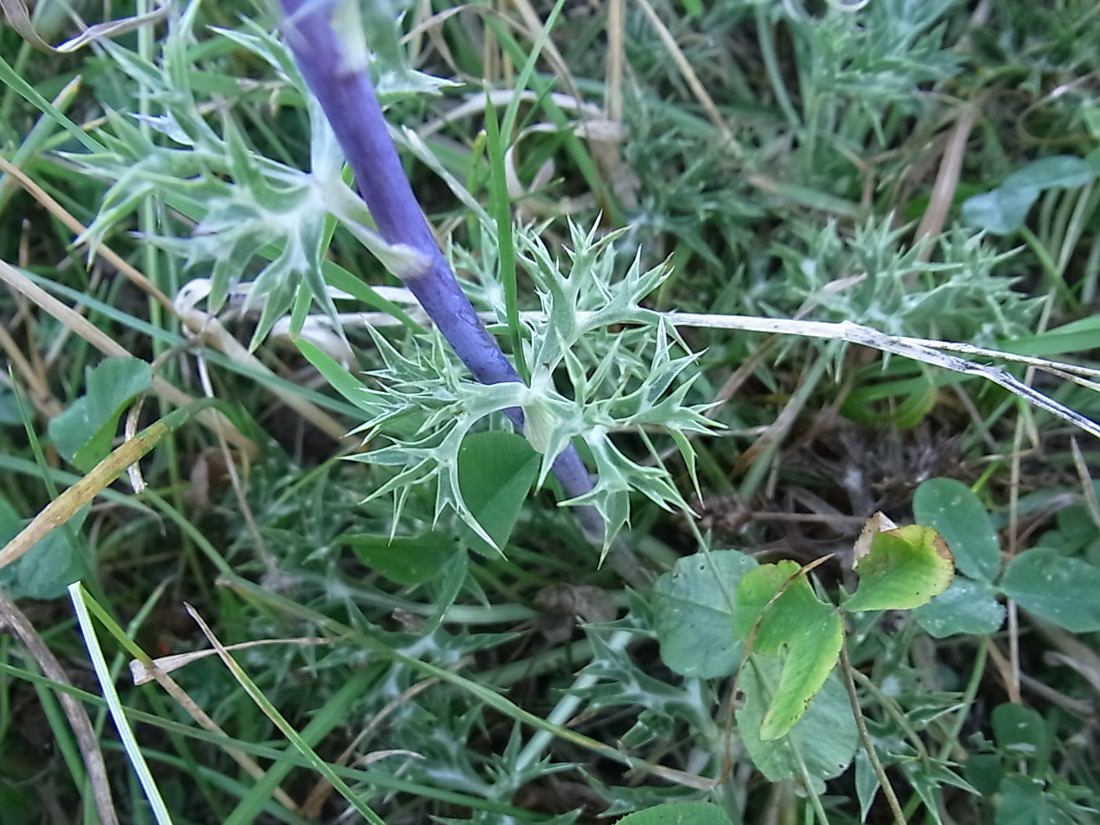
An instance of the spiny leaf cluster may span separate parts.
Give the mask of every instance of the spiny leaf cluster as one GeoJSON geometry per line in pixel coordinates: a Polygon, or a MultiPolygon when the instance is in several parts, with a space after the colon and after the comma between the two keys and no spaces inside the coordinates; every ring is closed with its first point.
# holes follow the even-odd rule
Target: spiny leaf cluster
{"type": "MultiPolygon", "coordinates": [[[[288,91],[291,103],[304,102],[309,122],[310,171],[265,156],[249,144],[227,107],[214,108],[197,100],[193,60],[195,3],[169,33],[158,60],[150,61],[114,43],[105,44],[109,57],[156,108],[145,116],[108,112],[107,125],[97,134],[104,151],[67,155],[82,172],[109,183],[97,216],[83,238],[93,249],[145,202],[156,199],[194,222],[193,228],[174,232],[170,221],[163,222],[161,235],[145,239],[179,256],[187,269],[210,277],[209,310],[221,310],[231,289],[253,270],[246,306],[262,309],[251,345],[256,347],[298,300],[310,299],[331,317],[337,313],[321,269],[335,218],[377,256],[389,270],[399,274],[417,263],[415,256],[387,245],[372,230],[373,223],[362,201],[342,179],[343,157],[327,120],[309,93],[283,42],[257,24],[246,20],[240,30],[214,29],[215,36],[232,41],[275,71],[278,79],[261,86],[253,81],[239,81],[234,93],[259,88],[278,100],[288,91]]],[[[380,97],[389,102],[414,94],[436,91],[445,83],[400,66],[380,66],[380,97]]]]}
{"type": "MultiPolygon", "coordinates": [[[[370,372],[356,401],[370,416],[357,431],[368,441],[383,433],[390,443],[356,456],[358,460],[392,467],[397,471],[374,495],[394,494],[398,514],[411,488],[430,481],[436,484],[435,516],[452,509],[483,538],[487,538],[463,501],[458,480],[458,450],[468,434],[506,411],[521,410],[529,443],[542,455],[537,484],[545,483],[555,460],[570,443],[580,442],[587,450],[599,476],[592,491],[567,503],[594,506],[607,524],[606,544],[629,521],[629,493],[640,493],[663,509],[689,509],[664,467],[652,433],[671,438],[694,478],[694,454],[688,435],[713,431],[716,426],[690,398],[697,357],[662,316],[640,304],[668,275],[667,265],[644,269],[637,256],[621,278],[616,278],[614,242],[619,233],[599,236],[595,229],[585,232],[573,226],[567,268],[553,256],[532,227],[517,232],[518,248],[542,310],[522,315],[531,382],[484,385],[471,380],[438,338],[409,337],[399,348],[376,331],[371,333],[383,366],[370,372]],[[612,436],[634,433],[649,461],[631,456],[612,436]]],[[[500,301],[492,309],[503,324],[505,309],[500,301]]]]}
{"type": "Polygon", "coordinates": [[[907,246],[905,239],[912,227],[898,226],[891,218],[869,219],[850,233],[842,232],[834,221],[820,230],[806,229],[803,241],[781,246],[785,277],[774,286],[764,286],[759,292],[762,309],[787,315],[793,308],[788,302],[792,296],[814,307],[814,316],[823,320],[848,321],[864,324],[894,335],[943,338],[992,345],[999,339],[1024,334],[1039,304],[1013,288],[1015,280],[996,274],[1011,255],[994,251],[980,236],[957,228],[938,238],[939,254],[930,262],[929,240],[907,246]]]}

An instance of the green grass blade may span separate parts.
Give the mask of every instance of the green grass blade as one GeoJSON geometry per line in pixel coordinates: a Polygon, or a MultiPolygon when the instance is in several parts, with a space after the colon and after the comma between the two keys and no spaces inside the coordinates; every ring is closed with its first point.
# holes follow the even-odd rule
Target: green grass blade
{"type": "Polygon", "coordinates": [[[508,330],[517,371],[525,383],[530,383],[530,372],[526,362],[519,316],[516,263],[511,203],[507,189],[505,166],[505,150],[494,107],[487,96],[485,121],[487,141],[487,152],[491,168],[490,183],[490,209],[495,221],[497,232],[499,274],[503,289],[508,330]]]}
{"type": "Polygon", "coordinates": [[[0,55],[0,83],[9,87],[57,123],[71,136],[92,152],[102,152],[103,147],[36,90],[0,55]]]}
{"type": "Polygon", "coordinates": [[[313,749],[305,739],[274,706],[244,670],[223,647],[196,611],[188,605],[189,612],[212,644],[216,647],[223,662],[248,696],[307,760],[311,766],[325,778],[352,806],[363,818],[374,825],[386,825],[383,821],[313,749]]]}
{"type": "Polygon", "coordinates": [[[78,581],[68,587],[83,638],[110,712],[131,764],[137,776],[158,825],[172,825],[172,819],[163,798],[146,762],[125,714],[121,700],[112,681],[109,667],[98,640],[88,608],[88,598],[82,585],[78,581]]]}

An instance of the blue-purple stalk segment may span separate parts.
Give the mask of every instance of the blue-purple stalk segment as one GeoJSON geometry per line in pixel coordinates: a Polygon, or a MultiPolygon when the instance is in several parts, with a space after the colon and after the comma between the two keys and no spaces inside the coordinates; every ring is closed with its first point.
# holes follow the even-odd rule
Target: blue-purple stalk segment
{"type": "MultiPolygon", "coordinates": [[[[404,283],[475,378],[482,383],[520,382],[520,378],[494,338],[488,332],[461,287],[439,247],[404,172],[366,68],[349,65],[332,21],[336,0],[280,0],[285,16],[283,30],[303,77],[325,113],[354,174],[360,192],[375,221],[380,234],[387,243],[404,245],[420,253],[429,262],[422,271],[404,277],[404,283]]],[[[576,449],[571,446],[556,459],[552,469],[569,499],[591,491],[593,482],[576,449]]],[[[603,535],[602,519],[591,506],[578,510],[583,525],[589,533],[603,535]]],[[[522,430],[524,414],[517,408],[507,411],[507,416],[522,430]]]]}

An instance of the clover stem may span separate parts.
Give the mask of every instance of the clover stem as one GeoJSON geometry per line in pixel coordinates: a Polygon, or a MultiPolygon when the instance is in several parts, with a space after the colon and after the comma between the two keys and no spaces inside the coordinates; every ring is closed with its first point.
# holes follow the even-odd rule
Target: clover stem
{"type": "Polygon", "coordinates": [[[841,644],[841,670],[859,735],[862,743],[894,818],[896,825],[906,825],[907,820],[899,801],[882,764],[876,752],[863,716],[853,676],[853,669],[847,653],[846,641],[841,644]]]}

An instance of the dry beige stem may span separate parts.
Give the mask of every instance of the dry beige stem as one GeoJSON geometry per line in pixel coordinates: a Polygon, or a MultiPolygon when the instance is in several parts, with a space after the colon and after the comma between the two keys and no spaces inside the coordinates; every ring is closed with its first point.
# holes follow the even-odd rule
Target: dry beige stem
{"type": "Polygon", "coordinates": [[[18,345],[4,326],[0,326],[0,347],[8,357],[10,363],[26,384],[30,391],[30,400],[37,410],[47,418],[51,418],[61,412],[62,406],[51,393],[49,387],[23,354],[18,345]]]}
{"type": "Polygon", "coordinates": [[[694,95],[720,133],[725,143],[736,146],[732,131],[703,84],[671,34],[648,0],[636,0],[645,14],[694,95]]]}
{"type": "MultiPolygon", "coordinates": [[[[406,704],[417,695],[440,681],[437,677],[431,677],[410,686],[389,702],[374,716],[366,726],[349,744],[335,761],[337,765],[346,766],[355,750],[363,745],[387,717],[396,709],[406,704]]],[[[301,808],[300,814],[306,819],[316,819],[320,817],[323,806],[334,790],[329,782],[322,776],[311,790],[301,808]]]]}
{"type": "Polygon", "coordinates": [[[1030,624],[1036,631],[1046,639],[1052,649],[1043,654],[1045,659],[1057,664],[1069,667],[1079,674],[1100,701],[1100,655],[1091,647],[1070,633],[1055,626],[1032,617],[1030,624]]]}
{"type": "MultiPolygon", "coordinates": [[[[566,62],[549,36],[546,36],[542,50],[547,59],[571,96],[580,101],[582,97],[566,62]]],[[[543,22],[528,0],[511,0],[513,4],[519,13],[524,25],[528,30],[528,38],[535,43],[545,28],[543,22]]]]}
{"type": "MultiPolygon", "coordinates": [[[[260,373],[270,374],[270,370],[230,335],[218,321],[196,310],[186,317],[180,312],[180,320],[195,333],[201,333],[203,340],[233,359],[260,373]]],[[[87,232],[87,228],[23,172],[0,155],[0,170],[8,174],[22,185],[24,189],[77,236],[82,238],[87,232]]],[[[178,314],[173,301],[137,269],[106,245],[102,244],[95,250],[98,255],[172,314],[178,314]]],[[[66,307],[68,322],[29,294],[33,300],[107,355],[125,355],[129,353],[70,308],[66,307]],[[74,318],[78,318],[84,323],[78,325],[74,318]]],[[[277,393],[281,400],[333,439],[342,441],[347,429],[311,402],[289,393],[277,393]]],[[[200,419],[248,456],[255,455],[257,447],[216,410],[207,410],[200,414],[200,419]]],[[[191,402],[190,398],[161,379],[154,377],[154,389],[172,403],[183,406],[191,402]]],[[[50,297],[55,308],[65,306],[40,288],[38,294],[50,297]]]]}
{"type": "Polygon", "coordinates": [[[52,501],[18,534],[0,550],[0,569],[19,559],[52,531],[65,524],[83,507],[90,502],[132,464],[138,461],[156,445],[172,429],[164,420],[160,420],[120,446],[100,462],[87,474],[52,501]]]}
{"type": "MultiPolygon", "coordinates": [[[[74,310],[35,284],[18,270],[5,262],[0,261],[0,280],[30,300],[108,357],[124,357],[132,355],[127,350],[74,310]]],[[[208,409],[197,414],[198,421],[215,431],[221,430],[228,441],[245,454],[251,456],[256,454],[257,448],[254,442],[242,434],[219,411],[208,409]]],[[[152,386],[155,392],[173,405],[184,407],[195,402],[193,398],[158,376],[153,376],[152,386]]]]}
{"type": "MultiPolygon", "coordinates": [[[[103,825],[120,825],[115,809],[105,764],[95,731],[84,707],[76,698],[67,692],[57,691],[56,695],[75,735],[83,759],[98,815],[103,825]]],[[[72,683],[56,658],[26,617],[11,600],[0,591],[0,628],[7,625],[22,642],[45,676],[56,683],[71,687],[72,683]]]]}
{"type": "MultiPolygon", "coordinates": [[[[168,655],[152,659],[147,663],[137,659],[130,660],[129,667],[134,685],[139,686],[156,680],[158,672],[165,675],[192,663],[217,654],[217,649],[209,648],[185,653],[168,655]]],[[[263,639],[226,645],[225,650],[242,650],[260,646],[288,644],[293,645],[316,645],[329,644],[331,640],[319,637],[305,637],[292,639],[263,639]]]]}
{"type": "Polygon", "coordinates": [[[1091,472],[1076,437],[1071,437],[1071,445],[1073,458],[1082,486],[1086,507],[1095,526],[1100,527],[1100,502],[1097,497],[1096,491],[1091,472]]]}
{"type": "MultiPolygon", "coordinates": [[[[481,115],[489,103],[498,108],[507,107],[516,97],[525,102],[536,103],[544,97],[535,92],[528,90],[499,89],[483,94],[471,95],[463,102],[436,118],[417,128],[414,133],[423,140],[438,132],[450,124],[463,119],[481,115]]],[[[551,93],[546,97],[563,111],[574,112],[582,120],[601,117],[602,113],[597,107],[561,93],[551,93]]]]}
{"type": "Polygon", "coordinates": [[[167,16],[171,7],[171,2],[165,2],[151,12],[141,15],[103,23],[84,28],[81,34],[55,47],[44,41],[34,28],[26,0],[0,0],[0,6],[12,27],[35,48],[48,53],[65,54],[74,52],[95,41],[115,37],[158,22],[167,16]]]}
{"type": "MultiPolygon", "coordinates": [[[[214,648],[190,654],[162,657],[151,661],[147,664],[132,660],[129,666],[136,686],[155,680],[202,728],[229,739],[229,735],[170,677],[166,671],[178,668],[198,658],[217,653],[214,648]]],[[[249,755],[227,745],[222,745],[223,749],[249,776],[258,781],[264,776],[265,772],[249,755]]],[[[296,813],[299,809],[296,803],[282,788],[276,787],[273,792],[275,799],[289,811],[296,813]]],[[[230,646],[238,648],[282,640],[264,640],[230,646]]],[[[297,643],[307,640],[289,640],[297,643]]]]}
{"type": "Polygon", "coordinates": [[[607,54],[606,85],[605,106],[608,118],[621,123],[623,116],[623,69],[625,62],[625,0],[610,0],[608,7],[607,22],[608,49],[607,54]]]}
{"type": "MultiPolygon", "coordinates": [[[[975,106],[967,105],[961,109],[944,151],[928,205],[914,236],[914,242],[926,237],[939,235],[942,231],[959,182],[969,136],[977,120],[978,110],[975,106]]],[[[922,251],[922,257],[926,259],[933,248],[929,245],[922,251]]]]}
{"type": "Polygon", "coordinates": [[[860,561],[869,553],[875,536],[880,533],[896,529],[898,525],[879,510],[867,519],[853,547],[852,560],[852,568],[857,569],[860,561]]]}
{"type": "MultiPolygon", "coordinates": [[[[272,371],[226,330],[220,321],[199,310],[191,309],[179,312],[180,320],[201,342],[218,350],[234,361],[257,373],[265,375],[273,375],[272,371]]],[[[351,441],[346,438],[348,428],[307,400],[291,393],[280,394],[280,400],[324,433],[339,442],[351,441]]]]}
{"type": "MultiPolygon", "coordinates": [[[[17,181],[36,200],[78,237],[83,237],[88,231],[86,227],[20,169],[0,155],[0,169],[17,181]]],[[[102,245],[94,251],[100,256],[164,307],[171,312],[172,302],[159,288],[109,247],[102,245]]]]}
{"type": "Polygon", "coordinates": [[[1009,701],[1018,704],[1022,703],[1019,678],[1019,671],[1014,669],[1009,659],[994,642],[989,647],[989,655],[1008,695],[1009,701]]]}

